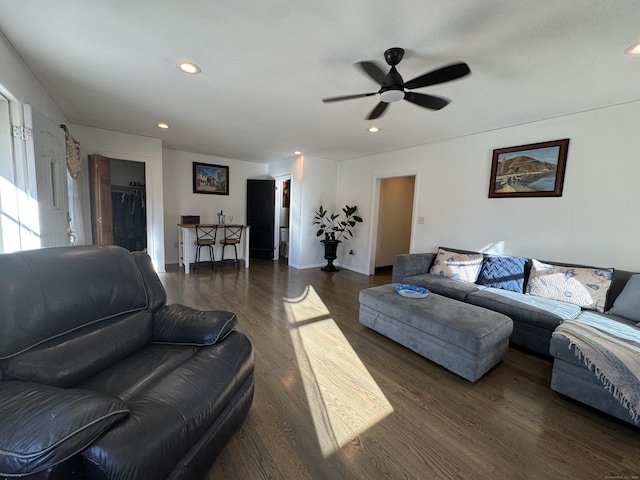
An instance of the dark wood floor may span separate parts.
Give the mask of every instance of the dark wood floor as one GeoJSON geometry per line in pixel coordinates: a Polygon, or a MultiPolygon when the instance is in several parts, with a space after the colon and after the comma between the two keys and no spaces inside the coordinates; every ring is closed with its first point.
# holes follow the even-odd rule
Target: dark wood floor
{"type": "Polygon", "coordinates": [[[246,421],[212,466],[207,480],[268,479],[612,479],[640,479],[640,429],[555,394],[550,388],[551,362],[511,347],[505,360],[474,385],[358,323],[358,293],[361,289],[390,282],[390,272],[369,277],[348,271],[328,274],[317,269],[297,270],[278,262],[254,260],[249,270],[228,265],[214,273],[204,267],[199,274],[184,275],[173,265],[161,278],[168,292],[169,303],[182,303],[202,309],[227,309],[238,313],[240,330],[249,335],[255,350],[256,389],[254,403],[246,421]]]}

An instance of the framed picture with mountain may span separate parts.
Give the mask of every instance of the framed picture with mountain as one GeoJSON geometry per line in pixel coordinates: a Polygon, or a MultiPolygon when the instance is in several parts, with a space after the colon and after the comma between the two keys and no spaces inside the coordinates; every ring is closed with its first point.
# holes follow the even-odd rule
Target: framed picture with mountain
{"type": "Polygon", "coordinates": [[[498,149],[494,150],[492,162],[489,192],[489,198],[534,197],[561,197],[563,188],[569,139],[558,140],[498,149]]]}

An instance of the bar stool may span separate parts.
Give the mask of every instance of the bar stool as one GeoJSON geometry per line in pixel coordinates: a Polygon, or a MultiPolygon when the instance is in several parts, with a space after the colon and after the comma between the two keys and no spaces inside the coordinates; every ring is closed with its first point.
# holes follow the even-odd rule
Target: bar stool
{"type": "Polygon", "coordinates": [[[233,246],[235,253],[235,263],[238,264],[237,246],[241,240],[243,229],[243,225],[225,225],[224,227],[225,231],[224,238],[218,242],[222,245],[222,260],[224,260],[224,251],[227,246],[233,246]]]}
{"type": "Polygon", "coordinates": [[[194,243],[196,246],[196,253],[194,265],[194,271],[197,272],[200,261],[200,252],[202,247],[207,247],[209,250],[211,265],[212,270],[215,262],[214,247],[216,241],[217,229],[217,225],[204,225],[196,224],[196,240],[194,243]]]}

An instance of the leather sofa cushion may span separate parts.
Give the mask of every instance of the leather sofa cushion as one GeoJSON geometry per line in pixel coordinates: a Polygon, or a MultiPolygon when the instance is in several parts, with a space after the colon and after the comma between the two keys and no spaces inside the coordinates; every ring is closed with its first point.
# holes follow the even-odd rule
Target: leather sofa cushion
{"type": "Polygon", "coordinates": [[[131,252],[136,264],[141,271],[147,295],[148,305],[147,303],[147,308],[153,312],[155,312],[160,308],[166,304],[167,299],[166,292],[155,270],[150,257],[147,253],[139,251],[131,252]]]}
{"type": "Polygon", "coordinates": [[[82,390],[64,389],[15,381],[1,381],[0,386],[0,430],[4,433],[0,438],[0,475],[17,476],[39,472],[66,460],[89,445],[102,433],[128,414],[128,410],[120,400],[99,393],[82,390]]]}
{"type": "MultiPolygon", "coordinates": [[[[143,356],[137,356],[141,373],[149,372],[152,367],[164,368],[157,363],[158,356],[163,349],[174,351],[181,348],[187,353],[182,362],[156,376],[153,381],[139,388],[125,403],[131,412],[128,418],[113,427],[81,454],[91,463],[97,463],[104,466],[106,478],[136,478],[165,479],[191,447],[198,442],[228,404],[233,395],[253,373],[253,355],[250,342],[245,336],[233,331],[225,340],[212,346],[199,347],[152,344],[144,349],[155,351],[147,359],[153,365],[143,365],[143,356]],[[131,444],[122,439],[135,439],[135,453],[131,449],[131,444]]],[[[109,373],[101,378],[106,382],[102,387],[96,382],[91,382],[94,389],[118,388],[119,378],[129,376],[120,386],[130,385],[134,375],[126,372],[136,363],[124,361],[114,366],[109,373]]]]}
{"type": "Polygon", "coordinates": [[[237,326],[237,317],[235,313],[221,310],[211,311],[202,311],[178,304],[175,304],[163,307],[155,316],[153,343],[167,343],[202,346],[212,345],[226,337],[237,326]]]}
{"type": "Polygon", "coordinates": [[[59,387],[70,387],[135,352],[149,343],[151,339],[153,326],[152,314],[146,309],[132,314],[127,314],[79,329],[61,338],[55,338],[23,353],[10,358],[0,364],[8,378],[29,381],[59,387]]]}
{"type": "Polygon", "coordinates": [[[11,301],[0,302],[0,315],[4,327],[12,335],[0,335],[0,359],[10,357],[89,324],[112,318],[119,315],[147,309],[147,295],[141,273],[130,252],[120,247],[110,246],[79,246],[75,247],[55,247],[19,252],[0,256],[0,291],[6,292],[11,301]]]}

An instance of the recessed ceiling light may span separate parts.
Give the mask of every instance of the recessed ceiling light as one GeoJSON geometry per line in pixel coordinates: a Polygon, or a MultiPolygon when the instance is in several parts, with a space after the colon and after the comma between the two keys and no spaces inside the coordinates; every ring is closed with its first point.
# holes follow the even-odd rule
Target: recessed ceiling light
{"type": "Polygon", "coordinates": [[[168,124],[164,123],[163,124],[162,122],[157,124],[158,127],[164,129],[168,129],[170,128],[168,124]]]}
{"type": "Polygon", "coordinates": [[[189,74],[197,74],[201,73],[201,68],[197,65],[191,62],[185,61],[183,61],[178,63],[178,68],[183,72],[189,74]]]}
{"type": "Polygon", "coordinates": [[[301,155],[302,153],[301,151],[297,150],[296,150],[292,153],[295,155],[301,155]]]}
{"type": "Polygon", "coordinates": [[[380,131],[380,128],[376,126],[372,126],[368,128],[368,131],[372,133],[376,133],[380,131]]]}
{"type": "Polygon", "coordinates": [[[640,42],[631,46],[624,51],[628,55],[635,56],[639,56],[640,54],[640,42]]]}

